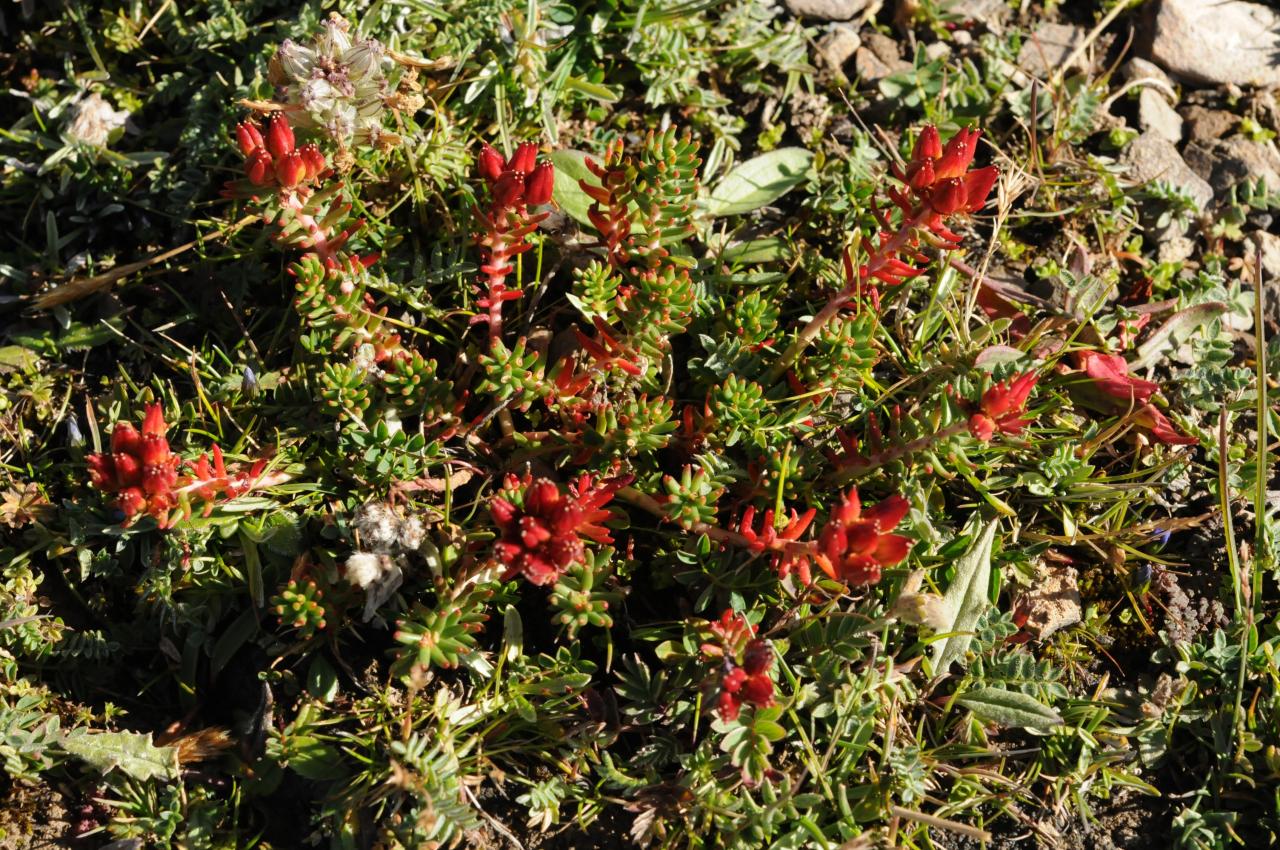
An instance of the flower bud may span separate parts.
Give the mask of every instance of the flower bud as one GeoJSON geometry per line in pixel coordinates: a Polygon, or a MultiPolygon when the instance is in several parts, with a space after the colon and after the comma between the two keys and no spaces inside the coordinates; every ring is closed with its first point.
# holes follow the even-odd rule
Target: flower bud
{"type": "Polygon", "coordinates": [[[717,708],[722,719],[726,721],[733,721],[738,717],[740,706],[739,700],[731,693],[727,691],[722,691],[718,699],[717,708]]]}
{"type": "Polygon", "coordinates": [[[745,650],[743,660],[743,668],[747,674],[754,676],[766,673],[772,664],[773,656],[772,649],[766,641],[758,638],[750,641],[745,650]]]}
{"type": "Polygon", "coordinates": [[[111,458],[116,483],[118,487],[135,485],[140,484],[143,468],[137,457],[132,454],[122,452],[113,454],[111,458]]]}
{"type": "Polygon", "coordinates": [[[305,166],[305,179],[309,181],[317,178],[325,169],[327,164],[324,156],[316,144],[307,144],[299,150],[305,166]]]}
{"type": "Polygon", "coordinates": [[[537,155],[538,146],[532,142],[525,142],[520,145],[507,164],[508,169],[524,174],[533,170],[537,155]]]}
{"type": "Polygon", "coordinates": [[[498,208],[509,208],[522,201],[525,188],[525,180],[522,174],[513,171],[509,171],[502,174],[494,185],[492,190],[494,205],[498,208]]]}
{"type": "Polygon", "coordinates": [[[73,412],[67,419],[67,429],[66,427],[68,445],[72,448],[79,448],[85,445],[85,440],[80,428],[77,418],[73,412]]]}
{"type": "Polygon", "coordinates": [[[177,470],[171,465],[155,465],[145,467],[142,481],[143,489],[148,495],[155,496],[169,493],[177,481],[177,470]]]}
{"type": "Polygon", "coordinates": [[[248,156],[257,150],[263,147],[264,141],[259,129],[255,124],[247,122],[240,122],[236,128],[237,142],[243,155],[248,156]]]}
{"type": "Polygon", "coordinates": [[[544,162],[536,167],[526,180],[525,195],[525,202],[530,206],[536,206],[548,203],[552,198],[554,182],[554,169],[552,165],[544,162]]]}
{"type": "Polygon", "coordinates": [[[141,489],[137,487],[131,487],[119,492],[117,499],[117,505],[127,520],[145,509],[146,505],[146,498],[141,489]]]}
{"type": "Polygon", "coordinates": [[[349,77],[355,79],[362,78],[372,70],[382,61],[384,50],[381,44],[373,39],[365,39],[355,45],[344,53],[340,62],[347,67],[349,77]]]}
{"type": "Polygon", "coordinates": [[[738,667],[734,667],[722,677],[721,686],[724,691],[735,694],[741,690],[748,677],[747,672],[742,668],[738,667]]]}
{"type": "Polygon", "coordinates": [[[245,170],[247,177],[254,185],[263,186],[271,182],[273,174],[273,162],[271,156],[264,150],[259,150],[247,161],[245,170]]]}
{"type": "Polygon", "coordinates": [[[505,168],[505,164],[501,155],[490,145],[484,142],[477,160],[477,169],[482,178],[491,184],[498,180],[505,168]]]}
{"type": "Polygon", "coordinates": [[[276,72],[273,77],[283,77],[287,79],[272,79],[278,85],[283,84],[289,81],[297,81],[308,79],[312,73],[316,58],[315,54],[312,50],[289,39],[285,39],[278,48],[271,63],[271,71],[276,72]]]}
{"type": "Polygon", "coordinates": [[[935,181],[935,172],[931,160],[925,160],[919,163],[913,163],[908,169],[908,186],[919,193],[929,188],[935,181]]]}
{"type": "Polygon", "coordinates": [[[277,178],[282,186],[289,188],[296,186],[306,175],[307,168],[301,153],[293,151],[277,162],[275,169],[277,178]]]}
{"type": "Polygon", "coordinates": [[[774,685],[771,679],[765,674],[750,676],[743,687],[742,698],[753,705],[759,707],[766,707],[773,704],[774,685]]]}
{"type": "Polygon", "coordinates": [[[267,150],[277,159],[286,156],[295,150],[295,137],[287,118],[277,113],[271,117],[268,127],[266,139],[267,150]]]}
{"type": "Polygon", "coordinates": [[[170,456],[170,448],[166,439],[162,436],[154,434],[144,434],[141,444],[141,450],[136,454],[142,465],[147,466],[159,465],[167,462],[170,456]]]}
{"type": "Polygon", "coordinates": [[[969,172],[964,178],[966,199],[965,204],[966,211],[971,213],[976,212],[983,207],[992,188],[999,176],[999,169],[993,165],[969,172]]]}
{"type": "Polygon", "coordinates": [[[242,373],[241,390],[246,396],[253,397],[257,395],[259,390],[259,382],[256,373],[251,366],[246,365],[242,373]]]}
{"type": "Polygon", "coordinates": [[[941,215],[950,215],[964,208],[966,203],[966,194],[964,182],[956,177],[940,181],[935,187],[930,197],[930,205],[934,211],[941,215]]]}
{"type": "Polygon", "coordinates": [[[996,423],[987,415],[980,413],[974,413],[968,421],[968,427],[972,436],[982,442],[988,442],[993,438],[996,428],[996,423]]]}
{"type": "Polygon", "coordinates": [[[935,125],[927,125],[921,132],[915,144],[912,155],[912,159],[917,162],[939,158],[943,152],[938,131],[935,125]]]}
{"type": "Polygon", "coordinates": [[[139,451],[141,447],[141,436],[131,423],[125,422],[118,422],[113,428],[111,442],[111,453],[118,453],[124,452],[131,453],[139,451]]]}

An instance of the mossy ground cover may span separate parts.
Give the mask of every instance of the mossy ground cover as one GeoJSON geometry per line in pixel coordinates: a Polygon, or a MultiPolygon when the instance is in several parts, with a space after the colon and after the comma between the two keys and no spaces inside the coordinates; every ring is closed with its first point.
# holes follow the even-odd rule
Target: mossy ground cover
{"type": "Polygon", "coordinates": [[[339,2],[8,3],[0,141],[0,310],[0,828],[7,846],[243,848],[544,847],[1264,847],[1280,830],[1280,598],[1275,557],[1276,307],[1280,108],[1266,88],[1173,76],[1145,60],[1169,3],[888,2],[391,0],[339,2]]]}

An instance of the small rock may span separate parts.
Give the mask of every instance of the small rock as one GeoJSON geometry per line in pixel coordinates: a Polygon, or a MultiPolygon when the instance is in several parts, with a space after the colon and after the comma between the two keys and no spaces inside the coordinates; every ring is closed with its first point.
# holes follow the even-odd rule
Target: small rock
{"type": "Polygon", "coordinates": [[[1151,131],[1146,131],[1131,143],[1123,153],[1122,160],[1129,168],[1130,177],[1137,182],[1144,183],[1156,180],[1162,180],[1186,190],[1202,209],[1213,199],[1213,190],[1212,186],[1193,171],[1182,158],[1173,143],[1151,131]]]}
{"type": "Polygon", "coordinates": [[[1047,23],[1039,26],[1030,38],[1023,43],[1018,59],[1019,66],[1026,72],[1035,76],[1042,77],[1060,68],[1079,44],[1083,42],[1087,31],[1081,27],[1058,24],[1047,23]]]}
{"type": "Polygon", "coordinates": [[[820,63],[831,73],[842,72],[843,66],[861,45],[862,41],[855,27],[844,24],[837,24],[817,42],[817,55],[820,63]]]}
{"type": "Polygon", "coordinates": [[[1018,594],[1013,604],[1015,613],[1025,616],[1024,628],[1040,639],[1046,638],[1062,629],[1081,622],[1082,616],[1081,598],[1079,593],[1076,570],[1070,566],[1041,564],[1030,587],[1018,594]]]}
{"type": "Polygon", "coordinates": [[[870,32],[863,38],[863,46],[857,49],[855,56],[855,69],[860,79],[866,82],[876,82],[890,75],[911,68],[911,63],[899,58],[897,41],[880,33],[870,32]]]}
{"type": "Polygon", "coordinates": [[[1239,135],[1229,138],[1187,144],[1184,154],[1186,164],[1215,190],[1223,194],[1246,179],[1253,180],[1261,178],[1270,191],[1280,191],[1280,151],[1273,142],[1254,142],[1239,135]]]}
{"type": "MultiPolygon", "coordinates": [[[[1259,230],[1250,235],[1253,243],[1261,248],[1261,255],[1263,270],[1269,283],[1280,279],[1280,237],[1263,230],[1259,230]]],[[[1250,249],[1251,258],[1255,254],[1255,250],[1250,249]]],[[[1275,289],[1274,285],[1268,285],[1267,289],[1275,289]]],[[[1275,294],[1271,294],[1270,298],[1275,298],[1275,294]]],[[[1268,491],[1269,498],[1271,493],[1276,491],[1268,491]]]]}
{"type": "Polygon", "coordinates": [[[1157,262],[1162,263],[1182,263],[1193,255],[1196,247],[1193,239],[1176,232],[1171,233],[1167,231],[1155,235],[1157,246],[1157,262]]]}
{"type": "Polygon", "coordinates": [[[1154,88],[1144,88],[1139,92],[1138,109],[1138,124],[1141,129],[1154,132],[1170,142],[1177,143],[1182,140],[1183,119],[1170,105],[1162,92],[1154,88]]]}
{"type": "Polygon", "coordinates": [[[1280,85],[1280,64],[1274,60],[1280,49],[1280,14],[1265,6],[1240,0],[1162,0],[1155,21],[1155,29],[1150,58],[1175,76],[1193,83],[1212,85],[1234,84],[1264,87],[1280,85]]]}
{"type": "Polygon", "coordinates": [[[786,7],[791,14],[797,17],[804,17],[822,20],[835,21],[847,21],[864,12],[871,3],[871,0],[786,0],[786,7]]]}
{"type": "Polygon", "coordinates": [[[1139,80],[1155,81],[1173,90],[1174,82],[1160,67],[1149,61],[1141,58],[1135,57],[1126,62],[1121,69],[1121,74],[1125,82],[1133,82],[1139,80]]]}
{"type": "Polygon", "coordinates": [[[1203,141],[1217,139],[1227,135],[1234,129],[1239,119],[1234,113],[1223,110],[1210,109],[1200,105],[1193,105],[1185,108],[1182,112],[1189,139],[1193,141],[1203,141]]]}

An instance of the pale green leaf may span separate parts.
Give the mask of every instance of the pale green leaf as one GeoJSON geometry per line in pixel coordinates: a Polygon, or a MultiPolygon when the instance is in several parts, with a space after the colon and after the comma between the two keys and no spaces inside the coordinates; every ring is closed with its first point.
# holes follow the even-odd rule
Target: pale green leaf
{"type": "Polygon", "coordinates": [[[586,214],[593,201],[580,187],[579,180],[585,180],[594,185],[600,185],[599,180],[590,172],[585,163],[589,155],[584,151],[568,149],[553,151],[549,157],[555,169],[555,178],[552,197],[564,213],[581,224],[589,225],[590,221],[586,214]]]}
{"type": "Polygon", "coordinates": [[[154,778],[173,780],[179,777],[176,747],[158,747],[153,744],[150,734],[127,732],[90,732],[79,730],[64,736],[62,746],[66,751],[79,758],[104,775],[116,768],[136,780],[148,780],[154,778]]]}
{"type": "Polygon", "coordinates": [[[954,578],[944,595],[947,610],[953,621],[938,631],[943,635],[933,644],[932,665],[936,676],[946,673],[952,663],[963,659],[972,639],[974,631],[981,617],[990,605],[988,597],[991,571],[991,556],[997,521],[992,520],[983,529],[970,549],[956,560],[954,578]]]}
{"type": "Polygon", "coordinates": [[[993,687],[986,687],[969,691],[955,701],[970,710],[980,721],[1006,727],[1023,728],[1036,731],[1046,731],[1063,723],[1061,716],[1054,710],[1027,694],[993,687]]]}
{"type": "Polygon", "coordinates": [[[711,191],[706,202],[706,210],[713,217],[746,213],[764,206],[776,200],[803,181],[813,161],[813,153],[803,148],[790,147],[775,150],[746,161],[733,168],[711,191]]]}

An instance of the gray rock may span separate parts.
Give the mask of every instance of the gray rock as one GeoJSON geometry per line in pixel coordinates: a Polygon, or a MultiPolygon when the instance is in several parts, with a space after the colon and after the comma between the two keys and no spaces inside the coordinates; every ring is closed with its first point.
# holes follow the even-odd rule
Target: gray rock
{"type": "Polygon", "coordinates": [[[1174,85],[1173,80],[1158,66],[1151,62],[1141,58],[1135,57],[1126,62],[1121,68],[1121,74],[1124,82],[1132,82],[1136,80],[1154,80],[1172,89],[1174,85]]]}
{"type": "Polygon", "coordinates": [[[871,0],[786,0],[786,7],[791,14],[796,16],[831,21],[847,21],[864,12],[871,3],[871,0]]]}
{"type": "Polygon", "coordinates": [[[1162,180],[1186,190],[1202,209],[1213,199],[1213,187],[1192,170],[1183,159],[1174,144],[1152,131],[1146,131],[1131,143],[1122,155],[1122,162],[1128,166],[1130,176],[1135,182],[1144,183],[1156,180],[1162,180]]]}
{"type": "Polygon", "coordinates": [[[1162,92],[1154,88],[1144,88],[1139,92],[1138,107],[1138,124],[1141,129],[1152,131],[1170,142],[1177,143],[1181,141],[1183,129],[1183,119],[1170,105],[1162,92]]]}
{"type": "Polygon", "coordinates": [[[1050,23],[1046,23],[1039,26],[1032,35],[1023,44],[1018,57],[1018,64],[1026,72],[1038,77],[1044,77],[1057,70],[1064,64],[1069,56],[1085,38],[1086,30],[1081,27],[1050,23]]]}
{"type": "Polygon", "coordinates": [[[1189,139],[1193,141],[1204,141],[1217,139],[1230,134],[1238,122],[1238,116],[1228,111],[1211,109],[1196,104],[1185,108],[1182,112],[1189,139]]]}
{"type": "MultiPolygon", "coordinates": [[[[1268,284],[1267,289],[1273,291],[1277,288],[1273,285],[1280,277],[1280,237],[1263,230],[1258,230],[1251,234],[1251,238],[1261,249],[1261,256],[1263,269],[1268,284]]],[[[1277,296],[1270,291],[1265,294],[1274,299],[1277,296]]],[[[1255,250],[1251,248],[1249,252],[1251,256],[1255,255],[1255,250]]]]}
{"type": "Polygon", "coordinates": [[[1280,13],[1266,6],[1241,0],[1162,0],[1155,21],[1155,29],[1150,58],[1175,76],[1189,82],[1210,85],[1238,84],[1264,87],[1280,85],[1280,13]]]}
{"type": "Polygon", "coordinates": [[[837,24],[817,42],[817,59],[829,72],[842,72],[843,66],[861,45],[862,41],[855,27],[845,24],[837,24]]]}
{"type": "Polygon", "coordinates": [[[1253,142],[1239,135],[1228,139],[1193,142],[1187,145],[1184,152],[1186,164],[1220,194],[1224,194],[1245,179],[1254,180],[1261,178],[1270,191],[1280,191],[1280,151],[1273,142],[1253,142]]]}
{"type": "Polygon", "coordinates": [[[897,41],[880,33],[868,32],[863,39],[863,45],[855,53],[855,69],[860,79],[866,82],[875,82],[894,73],[910,69],[912,64],[900,58],[897,41]]]}

